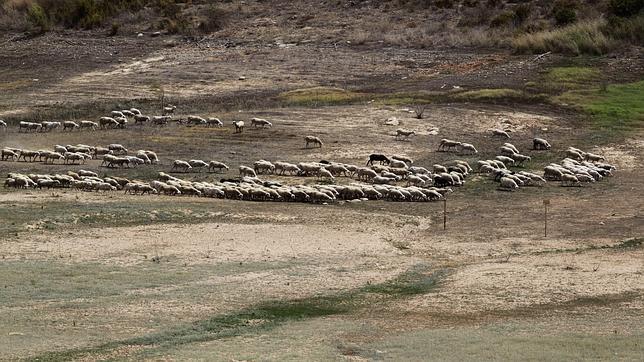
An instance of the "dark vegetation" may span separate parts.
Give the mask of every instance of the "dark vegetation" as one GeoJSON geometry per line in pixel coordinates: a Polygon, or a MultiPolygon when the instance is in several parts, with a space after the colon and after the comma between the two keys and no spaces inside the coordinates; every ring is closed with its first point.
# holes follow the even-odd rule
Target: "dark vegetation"
{"type": "Polygon", "coordinates": [[[558,0],[554,1],[456,0],[336,1],[308,3],[325,12],[324,19],[319,14],[290,19],[285,9],[297,10],[296,6],[306,6],[306,2],[295,4],[278,1],[257,1],[237,2],[233,1],[125,0],[0,0],[0,29],[27,31],[34,34],[60,29],[105,29],[108,36],[123,33],[138,31],[162,31],[169,34],[195,35],[215,33],[231,28],[231,33],[243,37],[248,33],[253,38],[273,35],[266,32],[254,33],[255,19],[270,15],[288,36],[297,36],[292,30],[312,25],[322,32],[332,31],[326,38],[332,42],[350,39],[355,44],[375,42],[416,47],[436,46],[440,44],[511,48],[518,53],[543,53],[548,51],[570,54],[605,54],[629,44],[643,45],[644,32],[644,0],[558,0]],[[365,17],[340,27],[344,30],[330,28],[327,21],[336,18],[343,22],[358,15],[365,17]],[[381,22],[374,24],[369,16],[381,16],[381,22]]]}

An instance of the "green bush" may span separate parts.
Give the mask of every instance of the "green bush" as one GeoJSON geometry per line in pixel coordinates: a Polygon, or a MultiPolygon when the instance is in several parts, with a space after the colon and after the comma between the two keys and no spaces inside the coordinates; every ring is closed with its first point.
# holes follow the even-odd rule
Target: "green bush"
{"type": "Polygon", "coordinates": [[[28,8],[27,15],[27,19],[32,26],[39,29],[38,30],[39,33],[43,33],[49,30],[50,25],[49,20],[45,11],[39,4],[33,4],[28,8]]]}
{"type": "Polygon", "coordinates": [[[644,7],[644,0],[611,0],[609,4],[610,11],[614,14],[623,17],[627,17],[635,15],[639,13],[644,7]]]}
{"type": "Polygon", "coordinates": [[[574,0],[559,0],[554,3],[552,11],[552,15],[558,25],[566,25],[574,23],[577,19],[576,10],[579,4],[574,0]]]}
{"type": "Polygon", "coordinates": [[[529,17],[532,11],[530,4],[519,4],[514,10],[514,20],[516,24],[521,24],[525,22],[529,17]]]}
{"type": "Polygon", "coordinates": [[[506,26],[512,23],[514,19],[514,12],[510,11],[504,11],[499,14],[491,20],[490,25],[492,27],[499,27],[506,26]]]}

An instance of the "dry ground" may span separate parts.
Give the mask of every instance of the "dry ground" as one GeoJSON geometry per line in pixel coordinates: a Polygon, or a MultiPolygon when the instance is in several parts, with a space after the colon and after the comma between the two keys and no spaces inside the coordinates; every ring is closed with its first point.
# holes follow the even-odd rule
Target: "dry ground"
{"type": "MultiPolygon", "coordinates": [[[[14,66],[34,49],[31,44],[16,44],[0,61],[11,82],[26,82],[0,95],[1,114],[12,116],[66,102],[80,109],[77,119],[94,113],[81,107],[96,101],[135,105],[138,98],[147,113],[156,107],[154,84],[163,83],[171,99],[188,103],[179,112],[231,118],[265,117],[274,122],[274,128],[234,134],[228,125],[224,129],[132,127],[126,130],[19,135],[14,126],[0,136],[0,145],[34,149],[50,148],[55,144],[125,144],[129,149],[155,149],[161,157],[160,166],[117,171],[100,168],[96,160],[80,166],[0,162],[0,172],[56,172],[84,168],[104,173],[151,180],[158,171],[168,171],[173,158],[219,159],[234,168],[260,160],[365,162],[369,152],[399,153],[413,157],[418,165],[427,166],[458,157],[471,161],[492,156],[503,141],[489,137],[488,128],[503,126],[513,129],[511,142],[535,159],[525,169],[540,171],[545,163],[561,160],[565,146],[572,145],[604,154],[620,167],[614,177],[580,188],[563,188],[555,183],[510,193],[496,191],[494,182],[475,174],[449,197],[447,230],[442,230],[442,204],[374,202],[309,205],[59,191],[0,191],[0,263],[3,291],[0,295],[0,354],[3,359],[110,359],[225,360],[278,359],[282,360],[369,359],[609,359],[642,360],[644,253],[642,247],[644,198],[641,189],[643,146],[639,133],[618,143],[596,143],[594,131],[583,126],[583,118],[544,106],[449,104],[431,105],[422,121],[413,118],[404,105],[388,106],[375,103],[326,107],[244,108],[239,112],[202,104],[214,99],[249,99],[290,89],[320,85],[359,89],[433,90],[466,82],[521,82],[532,74],[529,68],[516,80],[505,74],[527,60],[504,55],[473,57],[487,65],[443,75],[444,63],[472,61],[459,55],[427,52],[416,57],[426,62],[421,68],[393,60],[408,57],[402,50],[313,49],[231,49],[163,48],[163,40],[147,43],[113,44],[123,62],[100,62],[90,49],[70,68],[59,62],[14,66]],[[478,145],[480,155],[466,157],[434,151],[441,137],[455,138],[478,145]],[[408,141],[396,141],[383,120],[393,116],[420,134],[408,141]],[[555,146],[549,153],[529,151],[534,135],[546,136],[555,146]],[[303,149],[303,136],[317,134],[326,142],[322,149],[303,149]],[[548,237],[543,236],[542,199],[551,199],[548,237]],[[239,74],[248,76],[247,82],[236,81],[239,74]]],[[[225,175],[191,174],[187,178],[208,179],[236,176],[232,170],[225,175]]],[[[309,179],[270,177],[287,182],[315,182],[309,179]]],[[[32,56],[50,60],[45,49],[32,56]]],[[[109,53],[107,44],[96,47],[109,53]]]]}

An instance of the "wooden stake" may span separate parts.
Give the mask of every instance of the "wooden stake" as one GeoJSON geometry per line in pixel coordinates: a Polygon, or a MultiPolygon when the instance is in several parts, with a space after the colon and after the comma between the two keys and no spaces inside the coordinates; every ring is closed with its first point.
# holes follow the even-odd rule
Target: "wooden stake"
{"type": "Polygon", "coordinates": [[[446,230],[446,222],[447,218],[446,213],[446,198],[443,198],[443,207],[444,205],[443,212],[443,217],[444,215],[443,222],[443,229],[446,230]]]}

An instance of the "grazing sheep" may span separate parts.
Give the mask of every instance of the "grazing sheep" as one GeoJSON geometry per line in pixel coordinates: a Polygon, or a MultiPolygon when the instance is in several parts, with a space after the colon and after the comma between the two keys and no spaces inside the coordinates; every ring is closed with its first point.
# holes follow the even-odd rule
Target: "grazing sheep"
{"type": "Polygon", "coordinates": [[[418,175],[426,175],[430,174],[430,171],[427,169],[423,167],[417,166],[412,166],[407,169],[412,173],[418,175]]]}
{"type": "Polygon", "coordinates": [[[520,153],[516,147],[511,143],[505,143],[504,142],[503,147],[506,147],[510,149],[516,153],[520,153]]]}
{"type": "Polygon", "coordinates": [[[368,168],[359,168],[356,172],[357,177],[359,180],[368,181],[374,178],[374,177],[378,176],[376,172],[375,171],[368,168]]]}
{"type": "Polygon", "coordinates": [[[114,119],[115,118],[107,117],[101,117],[98,123],[101,129],[112,128],[118,127],[119,126],[119,122],[114,119]]]}
{"type": "Polygon", "coordinates": [[[502,162],[503,164],[507,166],[508,164],[510,165],[514,165],[515,163],[514,159],[511,158],[506,156],[496,156],[495,159],[502,162]]]}
{"type": "Polygon", "coordinates": [[[325,167],[329,172],[335,176],[343,175],[345,176],[349,176],[350,172],[344,165],[340,164],[331,164],[325,167]]]}
{"type": "Polygon", "coordinates": [[[409,139],[409,137],[416,134],[415,131],[401,129],[397,129],[395,138],[398,139],[399,139],[402,137],[404,137],[404,139],[409,139]]]}
{"type": "Polygon", "coordinates": [[[257,175],[255,171],[251,168],[246,166],[240,165],[239,167],[240,177],[248,176],[253,177],[257,177],[257,175]]]}
{"type": "Polygon", "coordinates": [[[390,159],[402,161],[406,163],[406,164],[410,166],[413,164],[413,160],[411,158],[399,155],[394,155],[390,157],[392,158],[390,159]]]}
{"type": "Polygon", "coordinates": [[[205,161],[193,159],[188,161],[189,165],[194,169],[198,169],[199,171],[197,172],[201,172],[201,169],[205,167],[208,167],[208,163],[204,162],[205,161]]]}
{"type": "Polygon", "coordinates": [[[391,159],[386,156],[383,154],[370,154],[367,162],[367,166],[369,165],[373,165],[373,162],[376,161],[380,163],[382,165],[388,165],[391,163],[391,159]]]}
{"type": "Polygon", "coordinates": [[[169,114],[173,114],[177,107],[173,105],[168,105],[168,106],[163,108],[163,114],[164,116],[169,114]]]}
{"type": "Polygon", "coordinates": [[[505,146],[501,146],[500,149],[500,154],[505,156],[512,157],[513,155],[518,153],[513,149],[509,147],[505,146]]]}
{"type": "Polygon", "coordinates": [[[133,112],[129,110],[123,110],[120,112],[124,115],[122,116],[129,117],[133,117],[137,115],[133,112]]]}
{"type": "Polygon", "coordinates": [[[471,144],[467,143],[462,143],[460,144],[461,148],[461,153],[466,154],[474,154],[478,153],[478,152],[475,147],[471,144]]]}
{"type": "Polygon", "coordinates": [[[512,191],[519,188],[518,184],[511,178],[505,177],[501,177],[500,182],[500,188],[506,190],[512,191]]]}
{"type": "Polygon", "coordinates": [[[420,177],[412,175],[411,175],[407,177],[408,185],[420,186],[424,186],[426,183],[427,182],[420,177]]]}
{"type": "Polygon", "coordinates": [[[325,168],[320,168],[318,171],[318,176],[319,178],[323,177],[328,178],[333,180],[335,178],[332,173],[325,168]]]}
{"type": "Polygon", "coordinates": [[[175,160],[171,169],[171,171],[175,170],[175,169],[179,170],[183,170],[183,172],[187,172],[192,169],[192,167],[188,162],[180,160],[175,160]]]}
{"type": "Polygon", "coordinates": [[[124,118],[126,117],[125,114],[120,111],[112,111],[111,113],[111,117],[114,118],[124,118]]]}
{"type": "Polygon", "coordinates": [[[458,146],[460,146],[463,144],[460,142],[447,139],[442,139],[439,144],[438,151],[448,151],[452,148],[453,148],[457,151],[458,150],[458,146]]]}
{"type": "Polygon", "coordinates": [[[596,162],[600,161],[604,161],[605,159],[603,156],[595,154],[589,152],[585,154],[585,159],[588,161],[596,162]]]}
{"type": "Polygon", "coordinates": [[[144,150],[141,150],[137,151],[136,157],[141,159],[145,161],[143,162],[146,164],[152,164],[152,162],[150,158],[145,152],[144,150]]]}
{"type": "Polygon", "coordinates": [[[267,126],[268,128],[272,127],[272,123],[266,120],[267,119],[256,118],[252,118],[251,121],[251,127],[261,126],[263,128],[267,126]]]}
{"type": "Polygon", "coordinates": [[[270,174],[274,173],[275,169],[275,165],[270,162],[263,160],[259,160],[254,163],[254,170],[255,170],[257,174],[270,174]]]}
{"type": "Polygon", "coordinates": [[[233,121],[232,124],[234,125],[235,129],[235,133],[242,133],[244,128],[244,122],[242,121],[233,121]]]}
{"type": "Polygon", "coordinates": [[[90,129],[93,131],[95,131],[98,126],[99,128],[99,124],[95,122],[89,121],[81,121],[79,126],[81,130],[86,129],[90,129]]]}
{"type": "Polygon", "coordinates": [[[397,160],[391,160],[389,166],[395,168],[407,168],[407,164],[405,162],[397,160]]]}
{"type": "Polygon", "coordinates": [[[547,140],[540,138],[534,138],[533,141],[533,149],[536,150],[547,150],[551,149],[551,146],[547,140]]]}
{"type": "Polygon", "coordinates": [[[135,108],[130,108],[130,112],[134,114],[135,115],[141,115],[142,113],[139,109],[135,108]]]}
{"type": "Polygon", "coordinates": [[[107,148],[115,154],[127,154],[128,152],[127,148],[120,144],[110,144],[107,148]]]}
{"type": "Polygon", "coordinates": [[[206,119],[203,118],[198,116],[191,115],[187,117],[187,120],[189,124],[200,125],[206,125],[207,123],[206,119]]]}
{"type": "Polygon", "coordinates": [[[150,122],[151,120],[149,116],[145,116],[140,114],[135,114],[134,117],[135,125],[138,124],[142,124],[150,122]]]}
{"type": "Polygon", "coordinates": [[[321,148],[323,144],[323,143],[320,138],[313,136],[306,136],[305,139],[305,148],[308,148],[310,144],[316,145],[321,148]]]}
{"type": "Polygon", "coordinates": [[[571,157],[576,160],[580,161],[584,160],[584,154],[580,153],[577,149],[572,148],[568,148],[570,149],[566,150],[566,155],[569,157],[571,157]]]}
{"type": "Polygon", "coordinates": [[[211,117],[212,118],[208,118],[207,123],[207,127],[223,127],[223,123],[220,119],[211,117]]]}
{"type": "Polygon", "coordinates": [[[574,175],[564,174],[562,174],[561,178],[561,182],[562,186],[581,186],[579,179],[574,175]]]}
{"type": "Polygon", "coordinates": [[[52,164],[56,162],[55,161],[60,159],[65,160],[65,156],[63,154],[56,152],[50,152],[46,154],[44,162],[45,164],[49,162],[47,161],[51,161],[52,164]]]}
{"type": "Polygon", "coordinates": [[[163,126],[167,125],[167,124],[171,117],[169,116],[153,116],[151,119],[152,124],[154,125],[163,126]]]}
{"type": "Polygon", "coordinates": [[[220,171],[227,170],[230,168],[228,166],[221,162],[215,161],[210,161],[208,165],[208,168],[210,172],[214,172],[218,170],[220,171]]]}
{"type": "Polygon", "coordinates": [[[79,170],[78,172],[79,176],[99,177],[98,176],[95,172],[94,172],[87,170],[79,170]]]}
{"type": "Polygon", "coordinates": [[[79,124],[76,123],[72,121],[67,121],[63,122],[63,131],[69,130],[72,131],[75,129],[80,128],[79,124]]]}
{"type": "Polygon", "coordinates": [[[118,117],[114,119],[118,124],[117,127],[123,129],[127,127],[128,121],[126,117],[118,117]]]}
{"type": "Polygon", "coordinates": [[[447,173],[448,171],[446,167],[439,164],[434,164],[432,167],[434,173],[447,173]]]}
{"type": "Polygon", "coordinates": [[[152,165],[153,164],[157,164],[159,163],[159,159],[156,153],[152,151],[148,150],[140,150],[139,153],[144,153],[150,160],[152,165]]]}
{"type": "Polygon", "coordinates": [[[507,131],[499,129],[492,129],[491,131],[493,136],[500,136],[506,138],[511,138],[507,131]]]}
{"type": "Polygon", "coordinates": [[[18,153],[6,148],[3,148],[1,152],[1,160],[4,161],[9,159],[10,157],[12,161],[20,157],[18,153]]]}
{"type": "Polygon", "coordinates": [[[39,157],[39,152],[35,151],[26,150],[22,150],[21,149],[20,154],[17,160],[19,161],[21,157],[25,162],[31,162],[35,161],[36,158],[39,157]],[[26,159],[29,158],[29,161],[26,159]]]}
{"type": "Polygon", "coordinates": [[[516,153],[518,154],[514,154],[510,157],[515,161],[515,165],[518,166],[522,166],[525,161],[530,161],[532,157],[525,155],[520,154],[516,153]]]}

